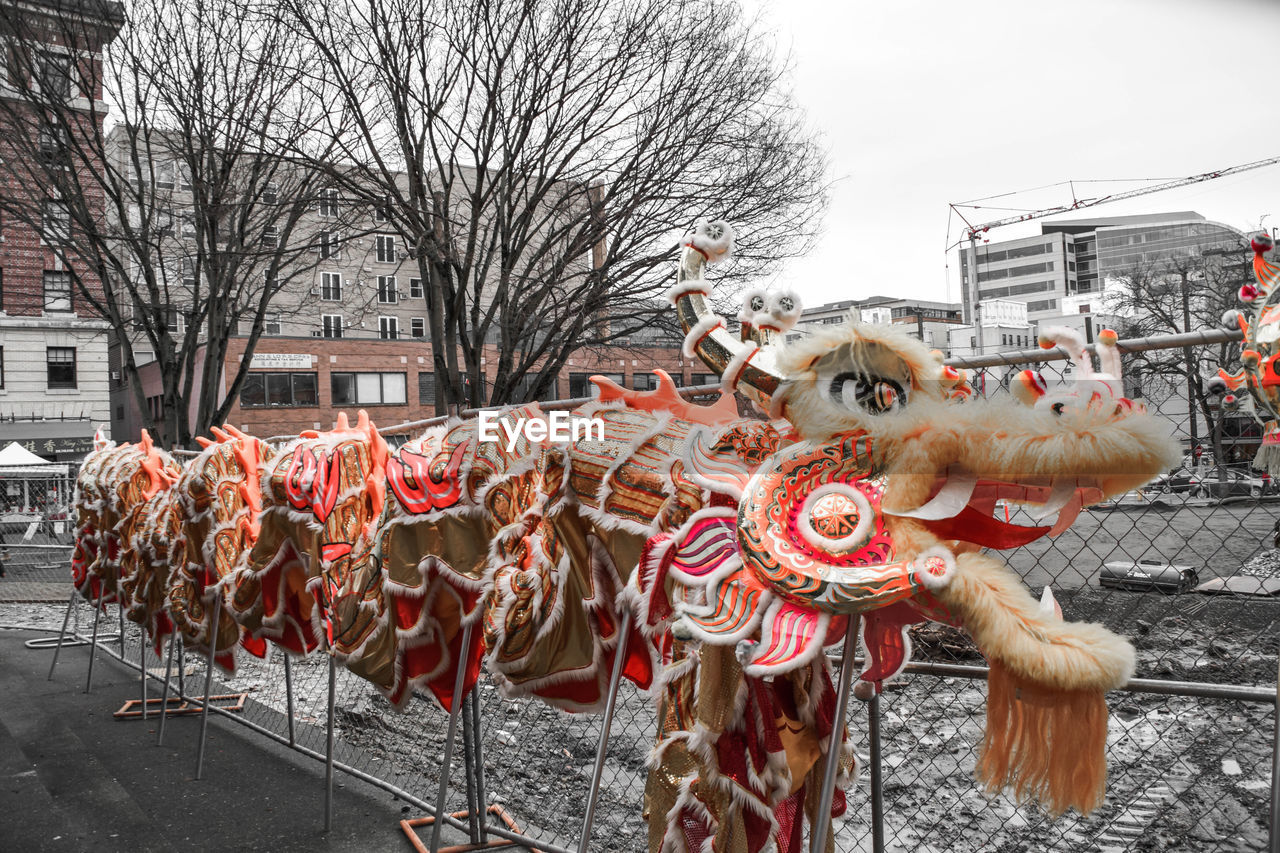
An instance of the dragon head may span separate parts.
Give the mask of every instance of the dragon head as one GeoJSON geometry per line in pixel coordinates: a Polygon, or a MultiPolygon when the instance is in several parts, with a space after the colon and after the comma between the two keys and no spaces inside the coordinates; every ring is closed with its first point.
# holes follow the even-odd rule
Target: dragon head
{"type": "Polygon", "coordinates": [[[733,234],[725,223],[703,224],[688,238],[670,297],[686,330],[685,349],[721,374],[724,389],[743,392],[787,434],[774,453],[735,478],[711,441],[693,441],[686,468],[710,476],[739,500],[736,516],[721,519],[721,539],[733,523],[738,557],[699,582],[703,590],[680,608],[679,630],[705,642],[736,644],[747,675],[786,673],[819,651],[838,620],[858,615],[870,665],[861,677],[877,686],[902,669],[910,652],[905,628],[929,618],[965,627],[992,663],[988,737],[979,772],[993,788],[1008,786],[1043,800],[1055,811],[1096,806],[1102,791],[1106,714],[1101,692],[1126,682],[1133,672],[1133,648],[1101,626],[1066,624],[1053,606],[1040,607],[1008,568],[979,551],[1015,547],[1064,531],[1082,508],[1138,487],[1175,462],[1178,450],[1163,426],[1122,394],[1115,333],[1099,336],[1100,371],[1095,371],[1082,339],[1065,329],[1045,332],[1041,346],[1064,348],[1076,367],[1074,384],[1050,389],[1036,371],[1020,372],[1012,386],[1016,400],[975,399],[965,377],[897,327],[854,323],[834,324],[789,345],[780,340],[787,317],[798,313],[798,301],[749,293],[739,340],[711,310],[703,266],[729,254],[733,234]],[[1031,712],[1019,696],[1053,695],[1053,721],[1022,725],[1031,712]],[[1083,733],[1076,749],[1044,746],[1073,727],[1083,733]],[[772,304],[785,307],[766,324],[758,316],[772,304]]]}

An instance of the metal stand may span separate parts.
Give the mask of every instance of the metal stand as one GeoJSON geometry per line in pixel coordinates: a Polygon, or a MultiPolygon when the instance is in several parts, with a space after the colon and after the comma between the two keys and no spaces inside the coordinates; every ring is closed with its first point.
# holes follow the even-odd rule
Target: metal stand
{"type": "Polygon", "coordinates": [[[619,638],[615,652],[605,709],[593,772],[590,784],[577,853],[587,853],[592,831],[596,805],[606,759],[612,724],[616,708],[616,703],[632,622],[632,612],[628,607],[624,612],[619,631],[619,638]]]}
{"type": "Polygon", "coordinates": [[[176,634],[170,637],[164,681],[163,682],[157,740],[157,746],[162,745],[166,719],[170,680],[172,672],[175,650],[178,640],[176,634]]]}
{"type": "Polygon", "coordinates": [[[284,668],[286,691],[287,712],[288,744],[292,747],[296,745],[295,736],[295,723],[294,700],[290,655],[281,648],[284,659],[284,668]]]}
{"type": "Polygon", "coordinates": [[[860,616],[853,615],[848,617],[848,625],[844,642],[839,680],[836,692],[836,706],[833,719],[833,726],[828,745],[818,809],[818,816],[811,828],[810,853],[825,853],[827,836],[830,822],[830,806],[833,796],[841,748],[841,740],[846,718],[850,688],[852,681],[860,616]]]}
{"type": "Polygon", "coordinates": [[[335,716],[336,686],[336,662],[331,650],[329,656],[328,698],[325,767],[324,828],[325,833],[331,831],[334,761],[334,738],[335,716]]]}
{"type": "Polygon", "coordinates": [[[222,593],[215,585],[214,590],[215,600],[212,618],[210,624],[209,649],[207,658],[204,691],[202,699],[201,722],[197,753],[196,780],[202,779],[204,754],[205,750],[212,672],[216,653],[222,602],[222,593]]]}
{"type": "Polygon", "coordinates": [[[106,592],[100,588],[100,593],[95,604],[94,621],[91,644],[89,665],[86,679],[85,694],[90,693],[91,689],[94,665],[96,657],[98,634],[103,598],[106,592]]]}
{"type": "Polygon", "coordinates": [[[143,720],[148,719],[147,682],[146,655],[147,643],[146,630],[144,625],[139,625],[140,643],[140,655],[139,660],[141,692],[141,711],[143,720]]]}
{"type": "Polygon", "coordinates": [[[119,594],[117,591],[117,606],[118,628],[119,634],[120,658],[123,662],[125,659],[125,629],[124,631],[123,601],[119,598],[119,594]]]}
{"type": "Polygon", "coordinates": [[[447,727],[445,746],[442,759],[438,792],[434,810],[436,819],[433,823],[430,850],[435,851],[439,848],[445,806],[449,785],[451,763],[459,719],[461,715],[463,704],[461,695],[466,673],[473,626],[472,622],[466,622],[463,627],[463,631],[458,658],[458,667],[452,695],[453,701],[447,727]]]}
{"type": "Polygon", "coordinates": [[[52,680],[55,668],[57,664],[70,619],[78,592],[73,588],[68,600],[63,622],[59,634],[54,656],[48,674],[47,680],[52,680]]]}

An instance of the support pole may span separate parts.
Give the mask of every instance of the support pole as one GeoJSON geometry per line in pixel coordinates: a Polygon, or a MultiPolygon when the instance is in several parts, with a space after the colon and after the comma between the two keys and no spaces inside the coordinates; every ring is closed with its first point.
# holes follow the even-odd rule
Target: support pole
{"type": "Polygon", "coordinates": [[[123,609],[124,605],[122,599],[120,599],[118,590],[117,595],[117,608],[120,654],[121,661],[125,661],[125,635],[123,609]]]}
{"type": "Polygon", "coordinates": [[[484,844],[488,842],[487,823],[488,809],[482,740],[481,736],[479,700],[480,696],[477,689],[472,689],[470,706],[473,735],[477,809],[479,817],[478,823],[479,833],[478,842],[484,844]]]}
{"type": "Polygon", "coordinates": [[[77,595],[77,592],[74,587],[69,597],[61,629],[59,633],[57,645],[55,649],[55,653],[48,673],[47,680],[52,680],[66,633],[77,595]]]}
{"type": "Polygon", "coordinates": [[[90,693],[91,689],[93,672],[96,655],[99,626],[102,608],[103,599],[105,595],[105,590],[100,586],[100,592],[95,604],[94,622],[92,634],[89,665],[86,679],[85,694],[90,693]]]}
{"type": "Polygon", "coordinates": [[[1278,666],[1278,674],[1274,715],[1273,753],[1272,760],[1270,816],[1271,820],[1268,853],[1280,853],[1280,666],[1278,666]]]}
{"type": "Polygon", "coordinates": [[[281,649],[284,659],[284,666],[286,693],[288,741],[290,747],[295,746],[295,724],[294,701],[291,667],[291,660],[288,653],[281,649]]]}
{"type": "Polygon", "coordinates": [[[178,694],[179,698],[185,701],[186,697],[185,690],[185,640],[181,634],[177,634],[177,640],[179,644],[178,655],[178,694]]]}
{"type": "Polygon", "coordinates": [[[175,651],[178,640],[175,630],[175,635],[170,637],[164,681],[162,686],[161,707],[161,714],[158,727],[157,746],[162,745],[167,712],[167,701],[175,651]]]}
{"type": "Polygon", "coordinates": [[[829,740],[817,814],[814,824],[811,828],[810,853],[825,853],[831,808],[841,748],[841,741],[846,719],[848,700],[853,673],[860,616],[850,615],[842,653],[841,669],[836,694],[836,706],[833,719],[833,727],[829,740]]]}
{"type": "Polygon", "coordinates": [[[336,661],[330,649],[329,658],[327,724],[325,760],[324,832],[330,832],[332,824],[332,809],[334,762],[334,740],[336,689],[336,661]]]}
{"type": "Polygon", "coordinates": [[[601,724],[601,730],[594,767],[589,788],[578,848],[578,853],[586,853],[591,838],[595,809],[604,768],[612,724],[616,708],[616,701],[632,623],[632,611],[628,607],[623,614],[609,685],[605,711],[601,724]]]}
{"type": "Polygon", "coordinates": [[[464,769],[466,780],[468,831],[469,840],[473,845],[479,841],[479,824],[483,821],[484,816],[477,801],[475,781],[474,750],[476,735],[471,708],[474,698],[474,689],[463,699],[462,720],[464,759],[464,769]]]}
{"type": "Polygon", "coordinates": [[[434,851],[439,849],[450,777],[450,767],[459,718],[461,714],[463,705],[461,695],[465,679],[470,648],[473,622],[466,622],[463,627],[463,631],[458,658],[458,669],[452,694],[452,707],[449,717],[435,808],[435,819],[433,823],[430,850],[434,851]]]}
{"type": "Polygon", "coordinates": [[[204,687],[204,694],[201,700],[201,724],[197,752],[196,780],[202,779],[204,755],[205,751],[212,672],[216,655],[222,600],[222,594],[218,587],[214,586],[214,607],[210,624],[209,640],[204,687]]]}
{"type": "Polygon", "coordinates": [[[881,701],[880,686],[877,682],[875,691],[868,703],[868,730],[870,742],[870,762],[871,810],[873,853],[884,853],[883,767],[882,762],[880,705],[881,701]]]}
{"type": "Polygon", "coordinates": [[[142,720],[148,720],[147,688],[146,650],[147,646],[145,625],[139,625],[140,641],[140,655],[139,659],[140,677],[141,707],[142,720]]]}

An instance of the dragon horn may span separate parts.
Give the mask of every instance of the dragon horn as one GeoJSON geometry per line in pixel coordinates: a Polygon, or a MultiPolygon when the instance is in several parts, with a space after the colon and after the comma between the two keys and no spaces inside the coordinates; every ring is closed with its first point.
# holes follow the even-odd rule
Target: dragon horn
{"type": "Polygon", "coordinates": [[[685,243],[678,266],[676,283],[666,294],[676,308],[678,318],[686,334],[683,350],[687,358],[696,354],[711,370],[721,375],[723,387],[728,391],[740,390],[764,409],[769,410],[771,399],[786,379],[777,365],[776,351],[773,346],[735,339],[726,329],[724,320],[713,311],[709,303],[711,285],[702,275],[704,264],[724,259],[732,251],[733,231],[725,222],[700,222],[685,243]]]}

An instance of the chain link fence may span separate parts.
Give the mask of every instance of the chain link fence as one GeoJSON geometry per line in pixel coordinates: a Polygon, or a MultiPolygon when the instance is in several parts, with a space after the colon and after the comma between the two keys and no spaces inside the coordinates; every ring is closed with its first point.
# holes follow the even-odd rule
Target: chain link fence
{"type": "MultiPolygon", "coordinates": [[[[1146,378],[1139,398],[1187,448],[1183,465],[1151,486],[1085,511],[1063,535],[999,554],[1036,593],[1050,585],[1067,619],[1100,622],[1132,640],[1138,651],[1138,678],[1128,688],[1110,693],[1109,782],[1106,803],[1088,818],[1071,812],[1058,819],[979,789],[972,776],[984,724],[984,662],[963,632],[931,624],[913,629],[914,664],[873,704],[850,701],[849,729],[864,760],[873,753],[868,716],[878,714],[884,850],[959,853],[966,851],[1267,851],[1272,796],[1278,641],[1280,554],[1274,543],[1280,488],[1248,466],[1258,439],[1248,420],[1189,406],[1185,378],[1146,378]]],[[[503,810],[542,850],[576,849],[603,721],[599,715],[567,715],[532,700],[505,701],[483,676],[475,692],[477,725],[472,749],[455,748],[445,806],[448,813],[468,809],[466,754],[482,755],[484,799],[503,810]]],[[[447,716],[422,698],[397,713],[371,686],[339,668],[335,693],[336,761],[401,795],[407,818],[434,804],[444,762],[447,716]]],[[[292,662],[287,680],[283,655],[274,650],[264,662],[246,657],[235,679],[215,678],[214,693],[248,693],[248,702],[234,717],[320,758],[324,752],[329,670],[326,655],[292,662]]],[[[624,681],[611,731],[589,850],[646,851],[643,809],[647,756],[656,734],[651,700],[624,681]]],[[[876,850],[867,759],[833,835],[837,851],[876,850]]],[[[56,575],[68,593],[65,533],[49,537],[48,556],[30,560],[30,575],[56,575]]],[[[137,628],[126,626],[123,658],[162,679],[165,662],[141,647],[137,628]]],[[[1026,365],[980,370],[973,383],[989,397],[1007,394],[1007,375],[1026,365]]],[[[204,659],[188,654],[179,664],[187,695],[199,695],[204,659]]],[[[19,563],[6,561],[9,576],[0,581],[0,601],[14,601],[8,592],[19,563]]],[[[1071,379],[1069,368],[1042,367],[1049,385],[1071,379]]],[[[86,605],[77,602],[79,634],[87,634],[86,605]]],[[[11,623],[19,611],[7,605],[0,612],[11,623]]]]}
{"type": "Polygon", "coordinates": [[[0,601],[35,602],[65,601],[71,589],[70,575],[67,568],[74,537],[74,523],[70,506],[76,467],[63,463],[52,463],[44,466],[0,466],[0,601]]]}

